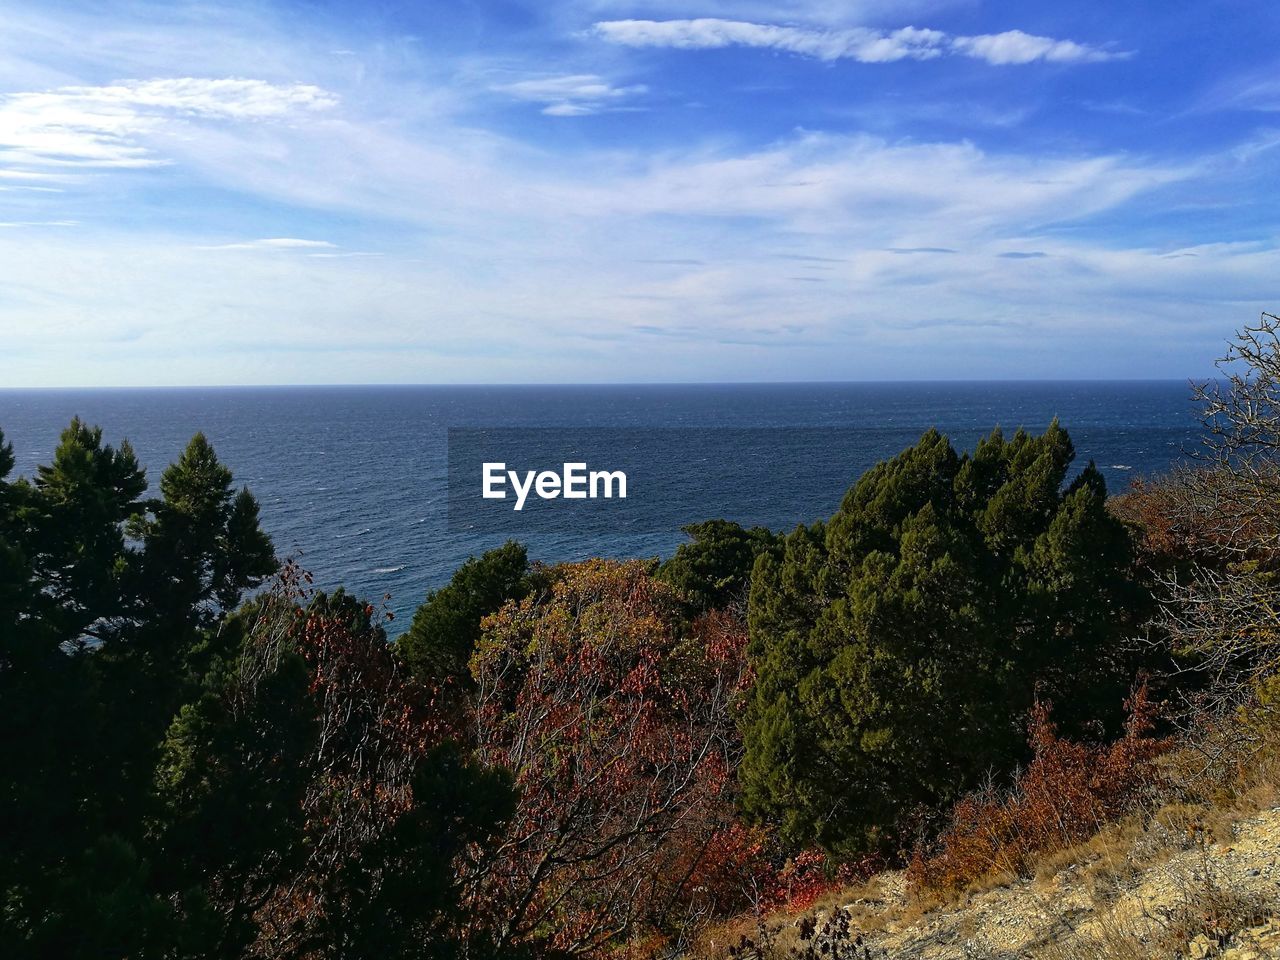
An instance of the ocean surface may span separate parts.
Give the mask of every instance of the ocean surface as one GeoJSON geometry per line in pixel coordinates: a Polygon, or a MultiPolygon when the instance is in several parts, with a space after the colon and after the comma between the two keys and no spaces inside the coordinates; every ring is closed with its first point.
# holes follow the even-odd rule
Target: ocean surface
{"type": "MultiPolygon", "coordinates": [[[[448,428],[503,429],[589,428],[606,448],[610,437],[649,437],[640,453],[654,473],[683,479],[667,491],[633,491],[626,507],[642,520],[618,524],[530,523],[523,537],[533,558],[553,563],[592,556],[667,556],[684,538],[681,525],[717,516],[782,530],[832,514],[847,487],[866,469],[914,442],[924,430],[935,425],[966,450],[995,425],[1041,431],[1056,415],[1075,441],[1078,468],[1093,459],[1115,492],[1137,477],[1163,472],[1196,446],[1199,430],[1187,382],[1069,382],[473,387],[319,387],[0,391],[0,427],[15,449],[17,474],[29,475],[52,455],[60,431],[75,414],[102,427],[109,442],[130,440],[153,485],[197,430],[206,433],[223,461],[261,500],[263,521],[281,556],[296,556],[322,589],[340,585],[374,600],[389,592],[398,632],[427,591],[446,582],[459,563],[521,532],[518,515],[502,530],[448,523],[448,428]],[[663,443],[672,427],[725,441],[707,443],[704,457],[690,457],[688,443],[663,443]],[[724,479],[734,475],[735,458],[752,467],[753,484],[726,497],[724,479]]],[[[585,452],[605,466],[609,450],[585,452]]]]}

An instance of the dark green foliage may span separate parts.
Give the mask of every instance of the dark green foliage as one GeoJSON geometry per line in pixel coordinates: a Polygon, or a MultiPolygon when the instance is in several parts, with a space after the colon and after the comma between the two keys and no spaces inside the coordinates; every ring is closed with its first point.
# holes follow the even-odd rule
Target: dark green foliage
{"type": "Polygon", "coordinates": [[[37,623],[47,642],[78,642],[90,636],[100,639],[130,611],[131,604],[125,584],[134,555],[124,544],[124,524],[141,513],[146,480],[127,441],[117,450],[102,441],[102,431],[75,419],[63,433],[51,464],[38,467],[33,484],[21,479],[11,490],[10,520],[28,564],[28,583],[35,588],[27,593],[25,613],[37,623]]]}
{"type": "Polygon", "coordinates": [[[780,557],[764,554],[756,568],[750,599],[750,653],[758,680],[743,722],[747,751],[740,773],[746,809],[777,820],[788,838],[848,853],[883,844],[912,808],[939,809],[991,771],[1007,771],[1025,754],[1024,720],[1037,695],[1055,702],[1055,716],[1068,731],[1118,711],[1131,672],[1122,647],[1144,607],[1135,585],[1126,530],[1107,512],[1105,483],[1092,464],[1064,488],[1074,450],[1056,420],[1041,437],[1019,432],[1007,441],[998,429],[963,458],[935,430],[898,456],[873,468],[852,487],[829,523],[799,528],[787,537],[780,557]]]}
{"type": "Polygon", "coordinates": [[[248,626],[236,664],[225,665],[200,700],[184,706],[170,727],[156,775],[159,813],[151,829],[165,852],[164,886],[175,891],[188,923],[207,923],[206,890],[214,895],[216,924],[208,955],[240,957],[260,935],[258,916],[267,909],[291,946],[277,951],[276,956],[388,957],[451,956],[458,952],[463,919],[459,913],[455,862],[469,844],[489,841],[510,814],[514,799],[504,772],[479,769],[448,739],[427,752],[415,749],[418,727],[397,728],[407,714],[427,708],[424,689],[400,678],[383,630],[371,621],[368,606],[341,591],[313,599],[299,619],[289,610],[254,607],[237,617],[233,627],[248,626]],[[281,899],[282,891],[311,905],[306,912],[281,899]]]}
{"type": "Polygon", "coordinates": [[[157,846],[164,850],[160,885],[173,892],[187,920],[209,917],[204,889],[210,880],[236,888],[236,896],[221,903],[215,917],[204,920],[215,934],[209,954],[235,956],[257,935],[252,913],[262,907],[281,879],[299,871],[304,860],[302,796],[313,773],[308,762],[318,730],[308,692],[308,673],[299,655],[285,651],[269,672],[253,679],[246,675],[247,660],[209,682],[211,689],[181,708],[168,730],[155,771],[155,812],[149,828],[157,846]]]}
{"type": "MultiPolygon", "coordinates": [[[[314,934],[326,957],[377,960],[406,960],[427,956],[441,960],[466,957],[479,960],[498,955],[485,947],[482,923],[465,945],[457,931],[469,921],[460,912],[453,865],[470,844],[490,844],[514,811],[514,794],[509,776],[502,770],[476,768],[454,743],[444,743],[422,759],[412,779],[410,808],[333,877],[326,894],[341,906],[329,912],[314,934]]],[[[507,950],[502,955],[514,960],[517,955],[507,950]]]]}
{"type": "Polygon", "coordinates": [[[192,626],[208,627],[222,611],[233,609],[245,591],[254,587],[277,568],[270,539],[258,527],[258,504],[246,488],[233,493],[232,472],[219,462],[204,434],[196,433],[178,460],[163,472],[160,483],[161,499],[152,503],[152,517],[133,523],[130,533],[145,544],[145,581],[148,598],[155,607],[167,610],[172,618],[190,620],[192,626]]]}
{"type": "MultiPolygon", "coordinates": [[[[12,451],[0,433],[0,823],[0,956],[7,958],[239,958],[264,946],[273,957],[450,957],[487,958],[483,923],[461,916],[456,859],[473,845],[489,843],[513,809],[513,793],[506,772],[481,769],[451,740],[458,727],[435,691],[407,677],[368,605],[340,591],[297,607],[305,592],[294,574],[236,611],[244,596],[276,569],[271,542],[259,526],[257,504],[198,434],[161,478],[158,499],[143,500],[147,482],[126,442],[115,450],[77,419],[64,433],[51,465],[11,484],[12,451]]],[[[465,663],[466,634],[485,613],[526,589],[527,560],[514,543],[467,566],[432,610],[465,663]]]]}
{"type": "Polygon", "coordinates": [[[761,526],[746,531],[739,524],[720,519],[687,525],[681,529],[692,541],[678,546],[673,556],[661,565],[656,576],[675,587],[700,611],[720,609],[747,598],[752,569],[759,554],[778,549],[781,538],[761,526]]]}
{"type": "Polygon", "coordinates": [[[398,650],[416,676],[429,680],[457,680],[465,682],[469,678],[468,663],[480,635],[480,624],[483,618],[497,611],[506,601],[523,599],[533,587],[526,547],[509,540],[501,547],[469,559],[459,567],[447,585],[428,594],[425,601],[416,611],[410,628],[397,642],[398,650]]]}
{"type": "Polygon", "coordinates": [[[193,914],[181,923],[157,885],[157,864],[145,821],[152,807],[152,770],[166,725],[200,682],[185,666],[188,651],[209,643],[221,614],[276,567],[269,540],[257,526],[256,504],[247,491],[230,495],[230,476],[201,437],[165,475],[159,499],[145,501],[146,478],[126,441],[117,449],[103,442],[102,430],[75,419],[64,432],[50,464],[38,467],[32,480],[5,481],[14,463],[11,449],[0,434],[0,821],[23,828],[0,830],[0,942],[7,957],[170,956],[196,927],[193,914]],[[176,520],[199,518],[179,531],[176,520]],[[174,584],[193,585],[177,596],[174,584]]]}
{"type": "MultiPolygon", "coordinates": [[[[468,667],[484,617],[550,586],[515,542],[470,560],[419,608],[409,631],[392,649],[371,605],[341,592],[313,597],[289,567],[273,588],[244,601],[277,566],[254,501],[199,434],[162,476],[155,500],[127,443],[114,448],[77,419],[33,479],[10,480],[14,454],[0,433],[0,824],[0,956],[19,958],[402,958],[513,959],[488,945],[493,918],[475,900],[515,807],[511,775],[479,764],[468,746],[468,667]]],[[[786,837],[847,852],[882,843],[914,805],[936,806],[1023,756],[1023,718],[1038,693],[1055,701],[1055,718],[1069,732],[1118,706],[1128,667],[1119,644],[1145,609],[1132,584],[1127,533],[1106,511],[1103,478],[1091,467],[1065,485],[1073,448],[1056,423],[1042,437],[993,435],[963,458],[936,432],[858,481],[833,519],[780,537],[717,520],[699,524],[659,572],[697,612],[737,605],[749,584],[750,656],[758,679],[741,718],[747,748],[740,775],[746,809],[781,824],[786,837]]],[[[537,954],[549,929],[519,949],[537,954]]],[[[576,678],[573,657],[554,664],[576,678]]]]}

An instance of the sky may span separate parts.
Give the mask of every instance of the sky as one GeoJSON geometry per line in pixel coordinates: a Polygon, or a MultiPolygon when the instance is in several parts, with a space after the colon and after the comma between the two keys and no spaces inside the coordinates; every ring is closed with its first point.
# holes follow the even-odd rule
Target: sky
{"type": "Polygon", "coordinates": [[[448,0],[279,0],[252,3],[0,2],[0,387],[219,384],[777,381],[911,379],[1174,378],[1207,375],[1233,330],[1280,306],[1280,5],[1268,0],[1168,4],[1167,0],[895,0],[448,0]]]}

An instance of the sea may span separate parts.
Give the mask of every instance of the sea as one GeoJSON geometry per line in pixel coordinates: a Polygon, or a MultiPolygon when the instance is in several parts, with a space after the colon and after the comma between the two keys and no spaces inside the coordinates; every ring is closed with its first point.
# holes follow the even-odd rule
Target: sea
{"type": "MultiPolygon", "coordinates": [[[[847,488],[869,467],[911,445],[931,426],[947,434],[959,450],[969,449],[995,426],[1039,432],[1057,416],[1077,449],[1076,470],[1093,460],[1114,492],[1123,490],[1136,478],[1163,473],[1197,449],[1201,430],[1187,381],[965,382],[725,385],[256,387],[135,389],[0,389],[0,429],[15,449],[16,475],[30,475],[51,457],[61,431],[74,415],[102,427],[108,443],[129,439],[153,486],[197,430],[209,437],[219,457],[260,500],[262,521],[281,557],[295,557],[323,590],[338,587],[386,604],[396,615],[390,633],[402,631],[427,592],[446,583],[458,564],[513,537],[526,543],[532,559],[552,563],[591,557],[668,557],[685,538],[681,526],[716,516],[782,531],[832,515],[847,488]],[[450,433],[526,437],[536,452],[537,438],[574,436],[584,459],[606,468],[614,454],[644,461],[646,477],[659,478],[630,490],[626,505],[579,523],[570,511],[536,523],[500,501],[503,523],[473,522],[450,512],[450,433]]],[[[548,463],[521,465],[559,468],[559,450],[547,449],[548,463]]]]}

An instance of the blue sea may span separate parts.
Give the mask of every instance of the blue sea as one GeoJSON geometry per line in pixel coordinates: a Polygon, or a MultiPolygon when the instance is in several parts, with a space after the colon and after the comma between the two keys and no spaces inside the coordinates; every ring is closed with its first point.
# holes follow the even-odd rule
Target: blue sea
{"type": "MultiPolygon", "coordinates": [[[[626,522],[529,524],[523,536],[533,558],[552,563],[592,556],[667,556],[684,538],[681,525],[717,516],[782,530],[832,514],[848,486],[865,470],[913,442],[934,425],[965,450],[994,426],[1042,430],[1056,415],[1075,442],[1078,467],[1093,459],[1115,492],[1136,478],[1164,471],[1196,446],[1199,430],[1187,382],[1071,382],[445,387],[420,386],[43,390],[0,390],[0,427],[15,449],[18,474],[28,475],[53,452],[59,432],[75,414],[102,427],[110,443],[129,439],[153,483],[196,431],[204,431],[222,459],[261,501],[263,522],[282,556],[296,556],[323,589],[343,585],[374,600],[389,593],[398,631],[427,591],[444,583],[460,562],[522,532],[517,514],[503,530],[449,523],[447,430],[592,428],[586,437],[649,437],[640,453],[652,473],[682,480],[666,489],[632,492],[626,522]],[[702,456],[691,456],[687,437],[709,437],[702,456]],[[726,494],[740,464],[753,479],[726,494]]],[[[585,450],[585,455],[607,462],[609,450],[585,450]]]]}

